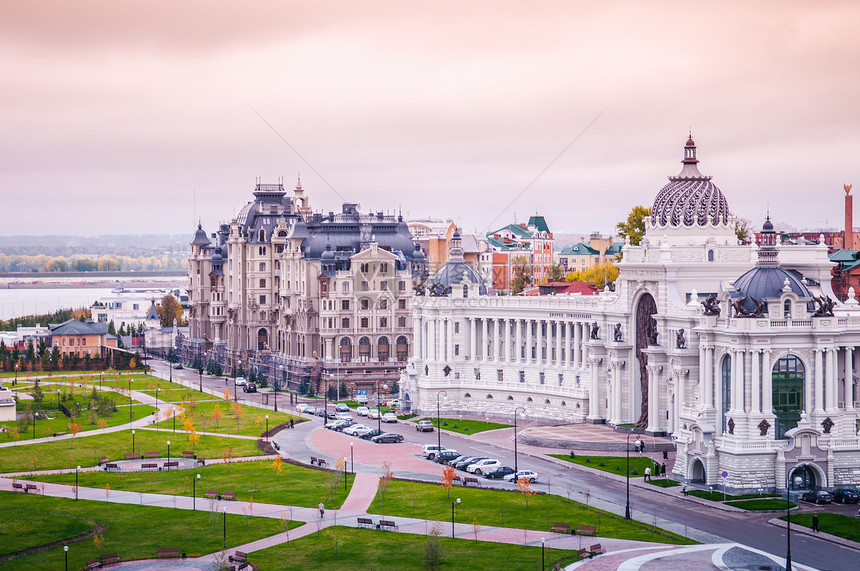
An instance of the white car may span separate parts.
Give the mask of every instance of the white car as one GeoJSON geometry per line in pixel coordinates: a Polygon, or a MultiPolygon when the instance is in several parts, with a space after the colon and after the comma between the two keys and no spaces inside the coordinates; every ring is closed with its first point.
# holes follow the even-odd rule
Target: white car
{"type": "Polygon", "coordinates": [[[309,405],[306,403],[300,403],[296,405],[296,410],[299,412],[304,413],[308,407],[309,405]]]}
{"type": "Polygon", "coordinates": [[[238,386],[243,386],[247,385],[247,381],[245,377],[236,377],[235,381],[235,385],[238,386]]]}
{"type": "Polygon", "coordinates": [[[370,428],[365,425],[361,424],[354,424],[349,426],[343,430],[344,434],[359,436],[371,430],[370,428]]]}
{"type": "Polygon", "coordinates": [[[496,459],[484,459],[486,460],[481,460],[474,464],[468,465],[465,470],[470,473],[479,474],[493,470],[501,466],[501,462],[496,459]]]}
{"type": "Polygon", "coordinates": [[[376,419],[380,418],[379,408],[372,408],[368,410],[367,418],[372,419],[376,419]]]}
{"type": "Polygon", "coordinates": [[[381,418],[381,422],[392,423],[396,423],[397,421],[397,415],[391,412],[386,412],[388,413],[383,414],[381,418]]]}
{"type": "Polygon", "coordinates": [[[351,421],[352,417],[350,413],[348,412],[338,412],[335,418],[338,420],[342,420],[351,421]]]}
{"type": "Polygon", "coordinates": [[[529,470],[521,470],[513,474],[505,475],[504,480],[510,482],[515,482],[522,478],[526,479],[532,483],[536,482],[538,479],[538,475],[536,472],[529,470]]]}
{"type": "Polygon", "coordinates": [[[446,446],[441,446],[434,444],[427,444],[422,447],[422,455],[432,461],[435,457],[437,452],[440,451],[447,450],[446,446]]]}
{"type": "Polygon", "coordinates": [[[368,407],[364,406],[358,406],[356,410],[356,414],[359,416],[368,416],[369,411],[368,407]]]}

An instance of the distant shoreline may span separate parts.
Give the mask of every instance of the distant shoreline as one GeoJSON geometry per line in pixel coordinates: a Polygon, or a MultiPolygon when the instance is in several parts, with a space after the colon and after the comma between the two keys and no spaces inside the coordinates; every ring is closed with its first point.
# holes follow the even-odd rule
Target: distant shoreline
{"type": "Polygon", "coordinates": [[[128,288],[150,288],[183,287],[187,275],[185,271],[179,270],[169,271],[111,272],[0,272],[0,289],[59,289],[82,288],[114,288],[120,286],[128,288]]]}

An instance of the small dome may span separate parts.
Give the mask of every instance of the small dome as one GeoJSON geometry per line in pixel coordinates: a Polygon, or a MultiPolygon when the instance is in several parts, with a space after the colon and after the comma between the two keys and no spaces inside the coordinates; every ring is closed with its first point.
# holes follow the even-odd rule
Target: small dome
{"type": "Polygon", "coordinates": [[[320,257],[321,260],[335,260],[335,255],[331,247],[331,243],[326,243],[325,249],[322,253],[320,257]]]}
{"type": "Polygon", "coordinates": [[[480,275],[473,267],[462,261],[456,261],[447,263],[437,270],[428,280],[428,286],[432,290],[435,285],[439,283],[445,294],[450,294],[453,286],[461,285],[465,281],[470,284],[479,286],[479,294],[486,295],[487,291],[486,285],[480,275]]]}
{"type": "Polygon", "coordinates": [[[749,297],[743,306],[750,312],[755,311],[756,305],[752,298],[761,301],[779,298],[783,293],[786,281],[792,292],[802,298],[811,298],[813,295],[798,275],[787,271],[780,267],[755,267],[745,273],[734,282],[734,288],[738,294],[731,297],[749,297]]]}
{"type": "Polygon", "coordinates": [[[415,246],[412,258],[414,262],[421,261],[425,260],[425,255],[421,249],[420,243],[415,243],[414,246],[415,246]]]}
{"type": "Polygon", "coordinates": [[[202,229],[202,225],[198,222],[198,227],[193,239],[191,243],[192,246],[196,245],[201,246],[207,245],[211,243],[207,236],[205,231],[202,229]]]}
{"type": "Polygon", "coordinates": [[[762,227],[762,231],[767,231],[765,232],[773,231],[774,227],[772,223],[768,217],[762,227]]]}

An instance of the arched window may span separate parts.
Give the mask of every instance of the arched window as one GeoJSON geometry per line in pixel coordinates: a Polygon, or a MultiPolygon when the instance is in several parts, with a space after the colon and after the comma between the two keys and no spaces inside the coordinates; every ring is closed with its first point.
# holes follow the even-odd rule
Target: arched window
{"type": "Polygon", "coordinates": [[[465,393],[464,398],[471,398],[471,394],[469,393],[465,393]]]}
{"type": "Polygon", "coordinates": [[[468,285],[464,284],[463,287],[463,296],[464,298],[468,298],[468,285]]]}
{"type": "Polygon", "coordinates": [[[786,299],[788,300],[785,300],[783,308],[784,312],[784,318],[786,319],[790,319],[791,317],[791,300],[786,299]]]}
{"type": "Polygon", "coordinates": [[[384,362],[388,361],[389,357],[389,341],[387,337],[383,336],[378,339],[377,345],[378,359],[380,362],[384,362]]]}
{"type": "Polygon", "coordinates": [[[359,340],[359,358],[361,362],[366,362],[370,359],[371,347],[370,341],[368,337],[361,337],[359,340]]]}
{"type": "Polygon", "coordinates": [[[512,401],[514,400],[512,396],[510,395],[508,395],[507,399],[508,401],[512,401]]]}
{"type": "Polygon", "coordinates": [[[259,241],[261,242],[265,242],[265,236],[266,238],[265,230],[261,228],[259,231],[259,241]]]}
{"type": "Polygon", "coordinates": [[[527,400],[527,402],[533,402],[533,401],[532,397],[528,397],[527,400]]]}
{"type": "Polygon", "coordinates": [[[804,395],[805,369],[800,359],[793,355],[789,354],[780,358],[776,363],[772,372],[773,410],[776,417],[774,432],[777,439],[784,438],[785,432],[796,427],[800,419],[800,413],[804,408],[804,395]]]}
{"type": "Polygon", "coordinates": [[[720,412],[721,417],[720,422],[723,431],[726,431],[726,414],[731,406],[731,372],[732,360],[730,354],[723,357],[721,368],[721,400],[722,406],[720,412]]]}
{"type": "Polygon", "coordinates": [[[708,261],[709,262],[713,262],[715,258],[713,250],[709,250],[707,255],[708,261]]]}
{"type": "Polygon", "coordinates": [[[398,336],[396,340],[396,357],[398,362],[406,362],[408,355],[408,344],[407,340],[405,336],[398,336]]]}
{"type": "Polygon", "coordinates": [[[492,400],[493,398],[494,397],[490,394],[488,394],[487,393],[486,398],[492,400]]]}
{"type": "Polygon", "coordinates": [[[352,355],[352,351],[351,342],[348,337],[345,337],[340,340],[340,348],[341,362],[350,362],[352,355]]]}

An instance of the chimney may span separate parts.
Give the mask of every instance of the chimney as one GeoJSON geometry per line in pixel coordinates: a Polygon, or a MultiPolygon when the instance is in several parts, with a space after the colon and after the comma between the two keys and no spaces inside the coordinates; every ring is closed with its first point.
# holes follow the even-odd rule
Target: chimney
{"type": "Polygon", "coordinates": [[[849,195],[852,188],[852,184],[844,184],[843,187],[845,191],[845,227],[843,237],[843,248],[849,250],[855,249],[854,245],[853,224],[853,196],[849,195]]]}

